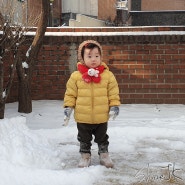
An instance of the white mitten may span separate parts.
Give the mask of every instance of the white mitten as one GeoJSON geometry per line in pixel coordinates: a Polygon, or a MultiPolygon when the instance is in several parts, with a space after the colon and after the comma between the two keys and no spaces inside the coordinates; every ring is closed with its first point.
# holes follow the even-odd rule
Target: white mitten
{"type": "Polygon", "coordinates": [[[112,120],[116,120],[115,119],[119,114],[119,107],[118,106],[114,106],[110,108],[109,115],[109,119],[113,118],[112,119],[112,120]]]}
{"type": "Polygon", "coordinates": [[[70,119],[71,114],[73,110],[74,109],[70,107],[66,107],[65,109],[64,107],[64,122],[63,126],[67,126],[70,119]]]}

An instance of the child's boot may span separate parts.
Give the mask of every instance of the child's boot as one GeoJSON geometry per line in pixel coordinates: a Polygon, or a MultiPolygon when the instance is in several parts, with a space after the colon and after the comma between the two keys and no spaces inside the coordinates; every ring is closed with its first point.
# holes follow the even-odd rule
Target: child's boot
{"type": "Polygon", "coordinates": [[[78,165],[79,168],[89,167],[91,163],[91,154],[89,153],[81,153],[81,158],[78,165]]]}
{"type": "Polygon", "coordinates": [[[108,152],[104,153],[100,153],[100,157],[99,155],[100,159],[100,164],[108,168],[113,168],[114,165],[110,157],[108,152]]]}

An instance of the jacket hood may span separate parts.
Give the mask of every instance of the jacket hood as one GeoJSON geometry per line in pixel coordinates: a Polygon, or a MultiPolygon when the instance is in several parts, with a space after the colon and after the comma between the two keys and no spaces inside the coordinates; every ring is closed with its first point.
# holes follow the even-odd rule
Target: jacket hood
{"type": "Polygon", "coordinates": [[[101,54],[101,60],[102,58],[103,53],[101,45],[96,41],[94,40],[85,40],[87,41],[83,41],[79,46],[78,51],[78,61],[82,63],[84,63],[81,55],[82,48],[87,44],[90,43],[92,43],[96,45],[100,48],[101,54]]]}

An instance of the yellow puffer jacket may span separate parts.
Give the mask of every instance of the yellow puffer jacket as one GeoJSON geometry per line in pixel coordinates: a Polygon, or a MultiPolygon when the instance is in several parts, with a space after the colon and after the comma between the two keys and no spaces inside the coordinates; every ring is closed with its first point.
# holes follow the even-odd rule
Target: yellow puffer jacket
{"type": "Polygon", "coordinates": [[[102,65],[104,65],[105,69],[100,75],[101,75],[101,80],[99,83],[89,82],[91,83],[86,83],[82,78],[82,74],[78,71],[73,72],[70,77],[68,81],[66,86],[66,90],[64,100],[64,107],[68,106],[69,107],[73,107],[74,109],[74,115],[75,121],[80,123],[97,124],[107,122],[109,118],[109,110],[111,106],[120,106],[119,90],[117,82],[112,72],[111,72],[106,64],[102,62],[101,66],[102,65]]]}

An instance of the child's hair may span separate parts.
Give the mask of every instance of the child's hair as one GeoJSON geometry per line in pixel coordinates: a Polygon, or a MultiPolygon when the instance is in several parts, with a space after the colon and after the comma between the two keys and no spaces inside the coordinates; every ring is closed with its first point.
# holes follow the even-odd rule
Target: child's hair
{"type": "Polygon", "coordinates": [[[101,50],[99,46],[93,43],[86,43],[82,48],[81,52],[81,56],[84,61],[84,53],[85,49],[90,49],[91,50],[95,48],[98,48],[99,53],[101,56],[101,50]]]}

